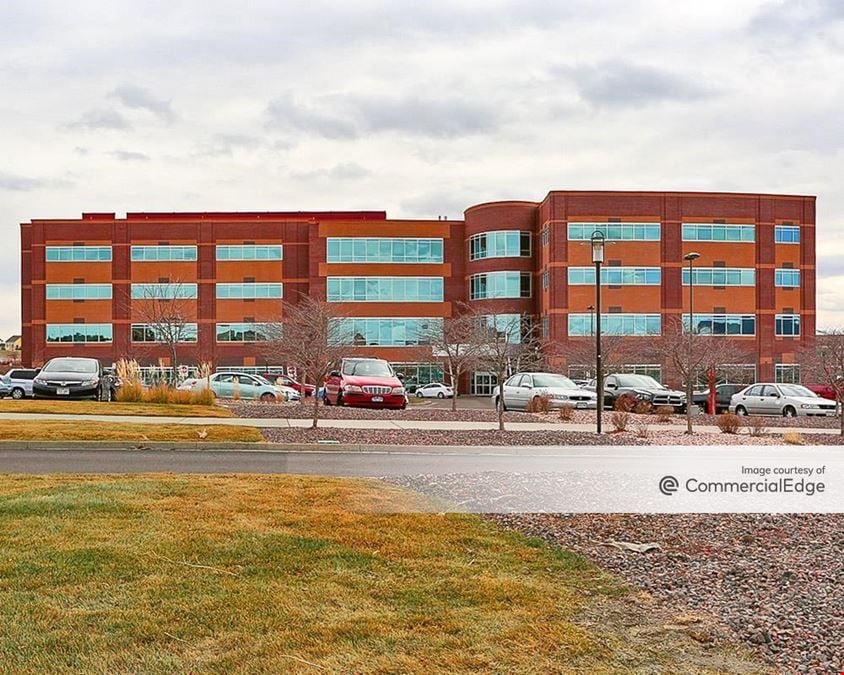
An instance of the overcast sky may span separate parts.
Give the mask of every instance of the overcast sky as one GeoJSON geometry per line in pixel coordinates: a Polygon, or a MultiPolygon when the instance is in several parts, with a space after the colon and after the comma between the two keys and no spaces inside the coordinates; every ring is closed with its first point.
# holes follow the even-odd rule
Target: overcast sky
{"type": "Polygon", "coordinates": [[[728,190],[818,195],[819,327],[844,326],[844,2],[840,0],[570,1],[282,2],[28,0],[0,2],[0,216],[5,242],[0,252],[0,338],[19,331],[19,223],[33,218],[78,217],[82,211],[385,209],[390,217],[461,217],[463,208],[480,201],[512,198],[539,201],[550,189],[728,190]]]}

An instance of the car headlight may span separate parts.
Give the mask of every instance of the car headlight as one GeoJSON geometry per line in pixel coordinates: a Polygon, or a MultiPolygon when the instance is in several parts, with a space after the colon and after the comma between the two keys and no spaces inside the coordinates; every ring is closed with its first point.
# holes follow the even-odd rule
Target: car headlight
{"type": "Polygon", "coordinates": [[[344,389],[344,392],[349,392],[358,393],[362,392],[362,388],[360,386],[352,385],[345,385],[343,389],[344,389]]]}
{"type": "Polygon", "coordinates": [[[800,408],[807,409],[818,409],[819,407],[818,405],[814,404],[801,404],[800,408]]]}
{"type": "Polygon", "coordinates": [[[568,400],[568,396],[563,394],[555,393],[556,394],[551,394],[551,398],[558,400],[568,400]]]}
{"type": "Polygon", "coordinates": [[[391,391],[391,394],[396,394],[400,395],[405,393],[405,391],[404,387],[393,387],[391,391]]]}
{"type": "Polygon", "coordinates": [[[82,386],[92,386],[97,384],[99,379],[95,378],[91,378],[91,379],[86,380],[81,383],[82,386]]]}
{"type": "Polygon", "coordinates": [[[41,385],[45,385],[46,384],[46,380],[39,378],[34,378],[34,383],[41,385]]]}

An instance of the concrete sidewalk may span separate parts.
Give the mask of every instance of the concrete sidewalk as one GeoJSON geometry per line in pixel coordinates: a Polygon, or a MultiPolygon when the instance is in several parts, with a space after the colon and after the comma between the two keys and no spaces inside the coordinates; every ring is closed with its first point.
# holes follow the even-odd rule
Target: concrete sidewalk
{"type": "MultiPolygon", "coordinates": [[[[51,414],[37,413],[0,413],[0,420],[18,420],[23,421],[46,420],[85,423],[90,422],[140,424],[179,424],[199,426],[240,426],[258,428],[307,428],[311,426],[311,419],[273,418],[225,418],[95,415],[51,414]]],[[[494,430],[498,428],[497,422],[399,420],[359,420],[319,419],[319,426],[326,429],[376,429],[469,430],[494,430]]],[[[594,424],[574,423],[506,422],[507,431],[556,431],[595,432],[594,424]]],[[[794,431],[804,434],[837,434],[838,429],[768,427],[768,433],[783,433],[794,431]]],[[[684,432],[686,428],[685,424],[654,424],[650,428],[655,432],[661,431],[684,432]]],[[[697,433],[720,434],[720,429],[713,425],[694,425],[697,433]]]]}

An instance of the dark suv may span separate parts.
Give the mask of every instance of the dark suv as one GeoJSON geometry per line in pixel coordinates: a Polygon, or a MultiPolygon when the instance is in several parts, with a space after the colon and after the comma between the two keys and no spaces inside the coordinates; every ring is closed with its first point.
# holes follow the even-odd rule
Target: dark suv
{"type": "Polygon", "coordinates": [[[373,358],[347,358],[342,360],[340,369],[331,371],[324,381],[324,400],[327,405],[403,409],[407,406],[407,398],[401,375],[397,375],[387,361],[373,358]]]}
{"type": "MultiPolygon", "coordinates": [[[[637,374],[610,374],[604,378],[604,407],[612,409],[615,405],[615,401],[623,395],[628,395],[638,402],[645,402],[652,408],[664,406],[671,406],[678,412],[684,412],[686,405],[686,395],[682,392],[669,389],[649,376],[637,374]]],[[[586,388],[595,391],[597,386],[594,378],[586,388]]]]}
{"type": "Polygon", "coordinates": [[[48,361],[33,380],[33,398],[80,399],[89,399],[107,401],[111,400],[113,391],[113,377],[103,369],[98,360],[92,358],[72,357],[58,357],[48,361]]]}

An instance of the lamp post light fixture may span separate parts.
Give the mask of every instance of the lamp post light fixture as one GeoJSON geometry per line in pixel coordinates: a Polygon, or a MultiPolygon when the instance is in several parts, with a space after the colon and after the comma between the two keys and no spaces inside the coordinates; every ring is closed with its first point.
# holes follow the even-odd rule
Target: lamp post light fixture
{"type": "Polygon", "coordinates": [[[595,319],[596,375],[597,412],[596,419],[596,434],[602,434],[602,417],[604,405],[603,367],[601,345],[601,266],[604,261],[604,249],[606,237],[603,232],[597,230],[592,233],[590,240],[592,248],[592,260],[595,266],[595,303],[593,308],[595,319]]]}
{"type": "Polygon", "coordinates": [[[686,434],[693,434],[691,412],[693,392],[693,378],[694,374],[693,359],[694,316],[693,295],[694,282],[693,271],[693,262],[701,256],[698,252],[690,252],[684,256],[684,260],[689,262],[689,322],[687,347],[686,408],[687,427],[686,434]]]}

